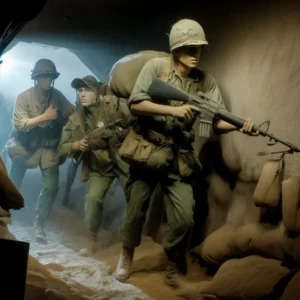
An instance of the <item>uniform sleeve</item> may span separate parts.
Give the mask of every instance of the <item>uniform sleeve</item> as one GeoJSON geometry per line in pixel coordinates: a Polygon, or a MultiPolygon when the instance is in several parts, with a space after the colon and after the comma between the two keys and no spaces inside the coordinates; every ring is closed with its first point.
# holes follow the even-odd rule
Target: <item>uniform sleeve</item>
{"type": "Polygon", "coordinates": [[[64,95],[60,92],[60,109],[62,117],[68,120],[69,116],[75,111],[75,106],[68,101],[64,95]]]}
{"type": "Polygon", "coordinates": [[[64,157],[68,157],[73,156],[76,152],[72,147],[73,142],[75,142],[72,133],[75,128],[73,122],[69,121],[68,122],[64,128],[63,129],[63,130],[60,142],[57,150],[59,155],[64,157]]]}
{"type": "Polygon", "coordinates": [[[15,102],[13,114],[13,119],[14,125],[16,130],[21,131],[28,131],[34,127],[35,126],[28,126],[27,123],[29,119],[30,119],[28,114],[26,101],[22,95],[18,95],[15,102]]]}
{"type": "MultiPolygon", "coordinates": [[[[220,108],[225,109],[225,107],[220,90],[214,77],[209,74],[205,74],[205,79],[203,87],[203,91],[208,97],[209,98],[213,100],[216,105],[220,108]]],[[[217,120],[216,118],[210,119],[212,118],[205,116],[205,111],[201,117],[200,116],[199,123],[199,136],[204,137],[209,137],[213,134],[217,134],[218,133],[216,130],[215,126],[214,126],[217,120]]]]}
{"type": "Polygon", "coordinates": [[[145,100],[152,101],[151,97],[147,94],[148,89],[153,80],[158,77],[158,64],[156,58],[149,60],[144,66],[140,72],[133,89],[128,101],[129,110],[132,103],[138,103],[145,100]]]}

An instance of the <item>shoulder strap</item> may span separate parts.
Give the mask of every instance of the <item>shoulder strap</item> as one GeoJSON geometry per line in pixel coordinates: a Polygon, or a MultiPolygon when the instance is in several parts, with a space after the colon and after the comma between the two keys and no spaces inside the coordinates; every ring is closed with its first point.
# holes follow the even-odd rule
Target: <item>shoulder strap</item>
{"type": "Polygon", "coordinates": [[[195,95],[198,89],[199,85],[199,83],[197,82],[193,82],[191,85],[190,91],[190,95],[195,95]]]}
{"type": "MultiPolygon", "coordinates": [[[[163,57],[163,62],[160,74],[160,79],[166,82],[168,81],[169,75],[171,71],[171,56],[169,57],[163,57]]],[[[191,95],[195,95],[198,89],[199,83],[197,82],[193,82],[191,85],[190,93],[191,95]]]]}
{"type": "Polygon", "coordinates": [[[163,62],[160,74],[160,79],[164,81],[165,82],[167,82],[169,77],[169,75],[171,71],[171,56],[169,57],[165,57],[163,58],[163,62]]]}

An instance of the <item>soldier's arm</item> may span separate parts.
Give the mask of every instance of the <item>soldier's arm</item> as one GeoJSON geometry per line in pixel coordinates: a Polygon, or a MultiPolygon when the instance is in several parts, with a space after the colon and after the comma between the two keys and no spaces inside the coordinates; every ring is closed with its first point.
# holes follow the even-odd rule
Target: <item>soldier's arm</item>
{"type": "Polygon", "coordinates": [[[75,141],[72,133],[75,128],[73,122],[69,121],[68,122],[64,128],[63,129],[61,140],[58,146],[57,150],[59,155],[65,157],[70,157],[74,155],[77,151],[78,150],[75,150],[73,146],[76,141],[75,141]]]}
{"type": "Polygon", "coordinates": [[[170,116],[172,115],[172,109],[169,105],[164,105],[153,103],[151,97],[147,93],[149,87],[152,82],[155,78],[159,77],[159,67],[157,59],[152,59],[146,63],[140,72],[133,89],[130,97],[128,101],[129,109],[133,114],[151,116],[153,115],[170,116]]]}
{"type": "Polygon", "coordinates": [[[27,110],[26,98],[25,100],[21,95],[18,95],[15,103],[13,115],[14,127],[15,125],[16,130],[21,131],[28,131],[34,128],[47,121],[45,114],[42,114],[38,116],[31,118],[29,118],[27,110]]]}
{"type": "Polygon", "coordinates": [[[153,116],[171,116],[177,118],[184,119],[188,121],[194,117],[194,112],[199,110],[195,106],[189,105],[185,105],[176,107],[172,106],[159,104],[152,102],[151,96],[147,94],[148,89],[150,85],[154,79],[159,77],[161,66],[161,61],[158,59],[152,59],[146,63],[140,72],[130,97],[129,100],[129,108],[134,115],[153,116]]]}

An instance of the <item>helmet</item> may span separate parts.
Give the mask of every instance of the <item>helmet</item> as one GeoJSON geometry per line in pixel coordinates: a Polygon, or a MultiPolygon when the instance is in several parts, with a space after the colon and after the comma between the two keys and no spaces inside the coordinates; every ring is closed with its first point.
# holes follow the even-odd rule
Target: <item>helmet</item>
{"type": "Polygon", "coordinates": [[[48,75],[52,77],[53,79],[54,80],[58,78],[60,74],[61,73],[57,72],[55,64],[50,60],[48,59],[39,59],[35,64],[31,74],[31,79],[38,79],[36,78],[42,75],[48,75]]]}
{"type": "Polygon", "coordinates": [[[182,19],[173,25],[169,36],[169,41],[170,51],[172,51],[178,48],[183,46],[194,45],[208,45],[208,43],[206,39],[204,31],[200,24],[193,20],[187,19],[182,19]]]}
{"type": "Polygon", "coordinates": [[[81,87],[86,87],[90,88],[96,92],[97,93],[99,93],[100,89],[101,85],[102,87],[102,82],[98,82],[98,81],[95,77],[91,75],[88,75],[82,78],[83,79],[77,78],[73,79],[72,83],[71,81],[71,86],[77,90],[78,89],[81,87]]]}

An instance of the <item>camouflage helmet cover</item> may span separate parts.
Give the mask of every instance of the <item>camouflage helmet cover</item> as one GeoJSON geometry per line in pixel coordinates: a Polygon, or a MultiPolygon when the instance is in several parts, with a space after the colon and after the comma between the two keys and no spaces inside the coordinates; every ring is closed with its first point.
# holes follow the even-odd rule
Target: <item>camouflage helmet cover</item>
{"type": "Polygon", "coordinates": [[[194,20],[186,19],[182,19],[173,25],[169,36],[169,41],[170,51],[172,51],[180,47],[184,46],[195,45],[193,46],[202,45],[208,45],[204,31],[201,25],[195,21],[194,20]]]}
{"type": "Polygon", "coordinates": [[[57,70],[55,65],[51,60],[42,58],[44,59],[42,59],[38,60],[35,64],[31,74],[31,79],[36,79],[40,76],[47,75],[51,77],[54,80],[58,78],[60,74],[57,70]]]}

